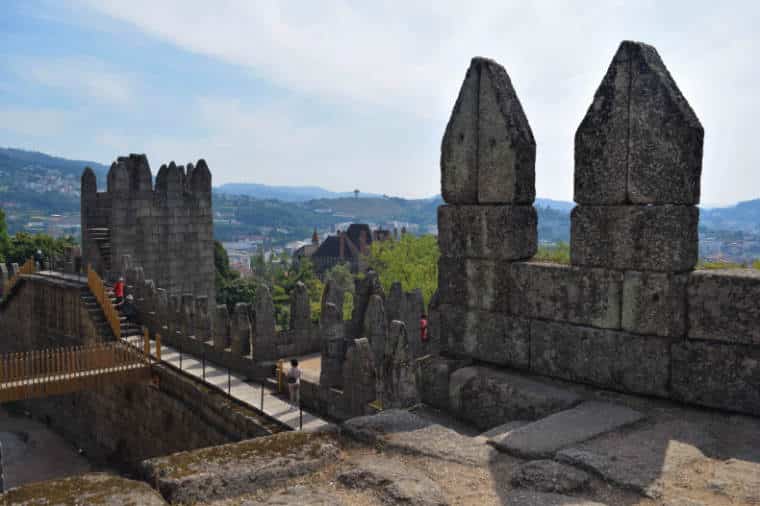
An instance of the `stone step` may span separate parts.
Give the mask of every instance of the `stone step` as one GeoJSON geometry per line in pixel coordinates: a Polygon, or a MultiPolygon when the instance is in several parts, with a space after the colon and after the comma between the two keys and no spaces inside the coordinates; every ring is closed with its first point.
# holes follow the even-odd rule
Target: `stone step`
{"type": "Polygon", "coordinates": [[[645,416],[636,411],[621,405],[595,401],[587,401],[571,409],[565,410],[488,440],[497,449],[522,458],[536,459],[553,457],[558,451],[600,435],[642,420],[645,416]]]}
{"type": "Polygon", "coordinates": [[[511,421],[519,420],[532,421],[572,407],[581,402],[582,398],[571,390],[529,377],[489,367],[473,366],[460,369],[451,374],[449,384],[449,397],[450,409],[458,418],[471,423],[481,430],[487,430],[511,421]]]}

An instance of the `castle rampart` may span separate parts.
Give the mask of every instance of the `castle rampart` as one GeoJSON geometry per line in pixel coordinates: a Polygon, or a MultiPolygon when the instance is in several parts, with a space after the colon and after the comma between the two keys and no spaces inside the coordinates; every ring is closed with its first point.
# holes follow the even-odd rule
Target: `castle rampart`
{"type": "MultiPolygon", "coordinates": [[[[443,139],[441,160],[443,205],[439,209],[439,285],[441,346],[449,355],[620,391],[662,397],[745,413],[760,414],[760,305],[760,276],[752,270],[696,272],[703,128],[652,46],[624,41],[620,46],[575,136],[575,207],[571,217],[571,266],[530,261],[536,249],[536,220],[533,208],[535,146],[529,125],[504,68],[489,60],[474,58],[467,73],[443,139]]],[[[456,397],[467,390],[466,384],[450,388],[450,406],[462,405],[456,397]]]]}

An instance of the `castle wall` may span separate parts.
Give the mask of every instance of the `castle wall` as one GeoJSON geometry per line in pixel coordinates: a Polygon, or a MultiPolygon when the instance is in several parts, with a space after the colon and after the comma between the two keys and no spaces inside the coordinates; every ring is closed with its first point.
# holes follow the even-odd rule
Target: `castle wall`
{"type": "Polygon", "coordinates": [[[113,276],[123,273],[122,258],[128,254],[137,265],[142,266],[146,277],[172,294],[190,293],[208,296],[211,301],[215,300],[213,250],[213,220],[211,204],[211,175],[204,160],[199,160],[196,166],[188,164],[187,168],[172,163],[159,169],[154,189],[149,165],[145,155],[133,155],[121,157],[110,167],[106,192],[98,193],[94,172],[86,168],[82,178],[82,237],[84,261],[92,265],[102,274],[113,276]]]}
{"type": "Polygon", "coordinates": [[[439,207],[439,265],[440,339],[445,354],[624,392],[663,397],[700,405],[760,415],[760,275],[754,270],[695,272],[703,129],[653,47],[625,41],[619,48],[575,136],[575,208],[571,216],[571,265],[557,265],[530,261],[535,251],[536,221],[533,209],[535,148],[531,131],[505,69],[494,62],[476,57],[470,65],[444,136],[441,159],[443,206],[439,207]]]}

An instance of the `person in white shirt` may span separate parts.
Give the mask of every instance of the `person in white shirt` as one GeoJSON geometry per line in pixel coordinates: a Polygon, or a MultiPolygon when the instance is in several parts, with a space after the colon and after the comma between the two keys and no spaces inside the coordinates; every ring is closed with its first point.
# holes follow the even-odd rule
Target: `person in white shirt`
{"type": "Polygon", "coordinates": [[[302,372],[298,365],[299,365],[298,360],[292,358],[291,362],[291,366],[287,374],[287,378],[290,401],[297,406],[300,404],[300,381],[302,372]]]}

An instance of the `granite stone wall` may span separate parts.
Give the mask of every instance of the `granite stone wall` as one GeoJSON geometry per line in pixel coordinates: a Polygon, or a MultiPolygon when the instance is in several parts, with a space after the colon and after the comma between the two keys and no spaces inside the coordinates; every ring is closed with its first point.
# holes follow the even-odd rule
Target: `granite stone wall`
{"type": "Polygon", "coordinates": [[[98,192],[95,173],[87,167],[82,175],[81,188],[82,252],[84,265],[90,264],[102,274],[111,277],[124,273],[120,261],[127,254],[144,270],[145,278],[151,279],[171,295],[189,293],[215,300],[214,279],[214,267],[213,220],[211,204],[211,174],[204,160],[199,160],[196,165],[178,166],[173,162],[160,168],[156,176],[154,188],[148,160],[145,155],[132,154],[127,157],[119,157],[109,170],[106,192],[98,192]]]}
{"type": "MultiPolygon", "coordinates": [[[[749,270],[696,272],[703,128],[653,46],[626,41],[621,44],[575,136],[575,207],[571,216],[571,266],[530,261],[536,250],[536,215],[533,206],[535,145],[530,127],[505,69],[491,60],[473,58],[443,138],[441,160],[443,205],[438,214],[440,250],[437,334],[447,355],[626,392],[670,398],[690,403],[760,415],[760,274],[749,270]]],[[[445,404],[429,377],[422,375],[423,396],[445,404]]],[[[451,373],[449,368],[430,363],[430,374],[440,378],[451,373]]]]}

